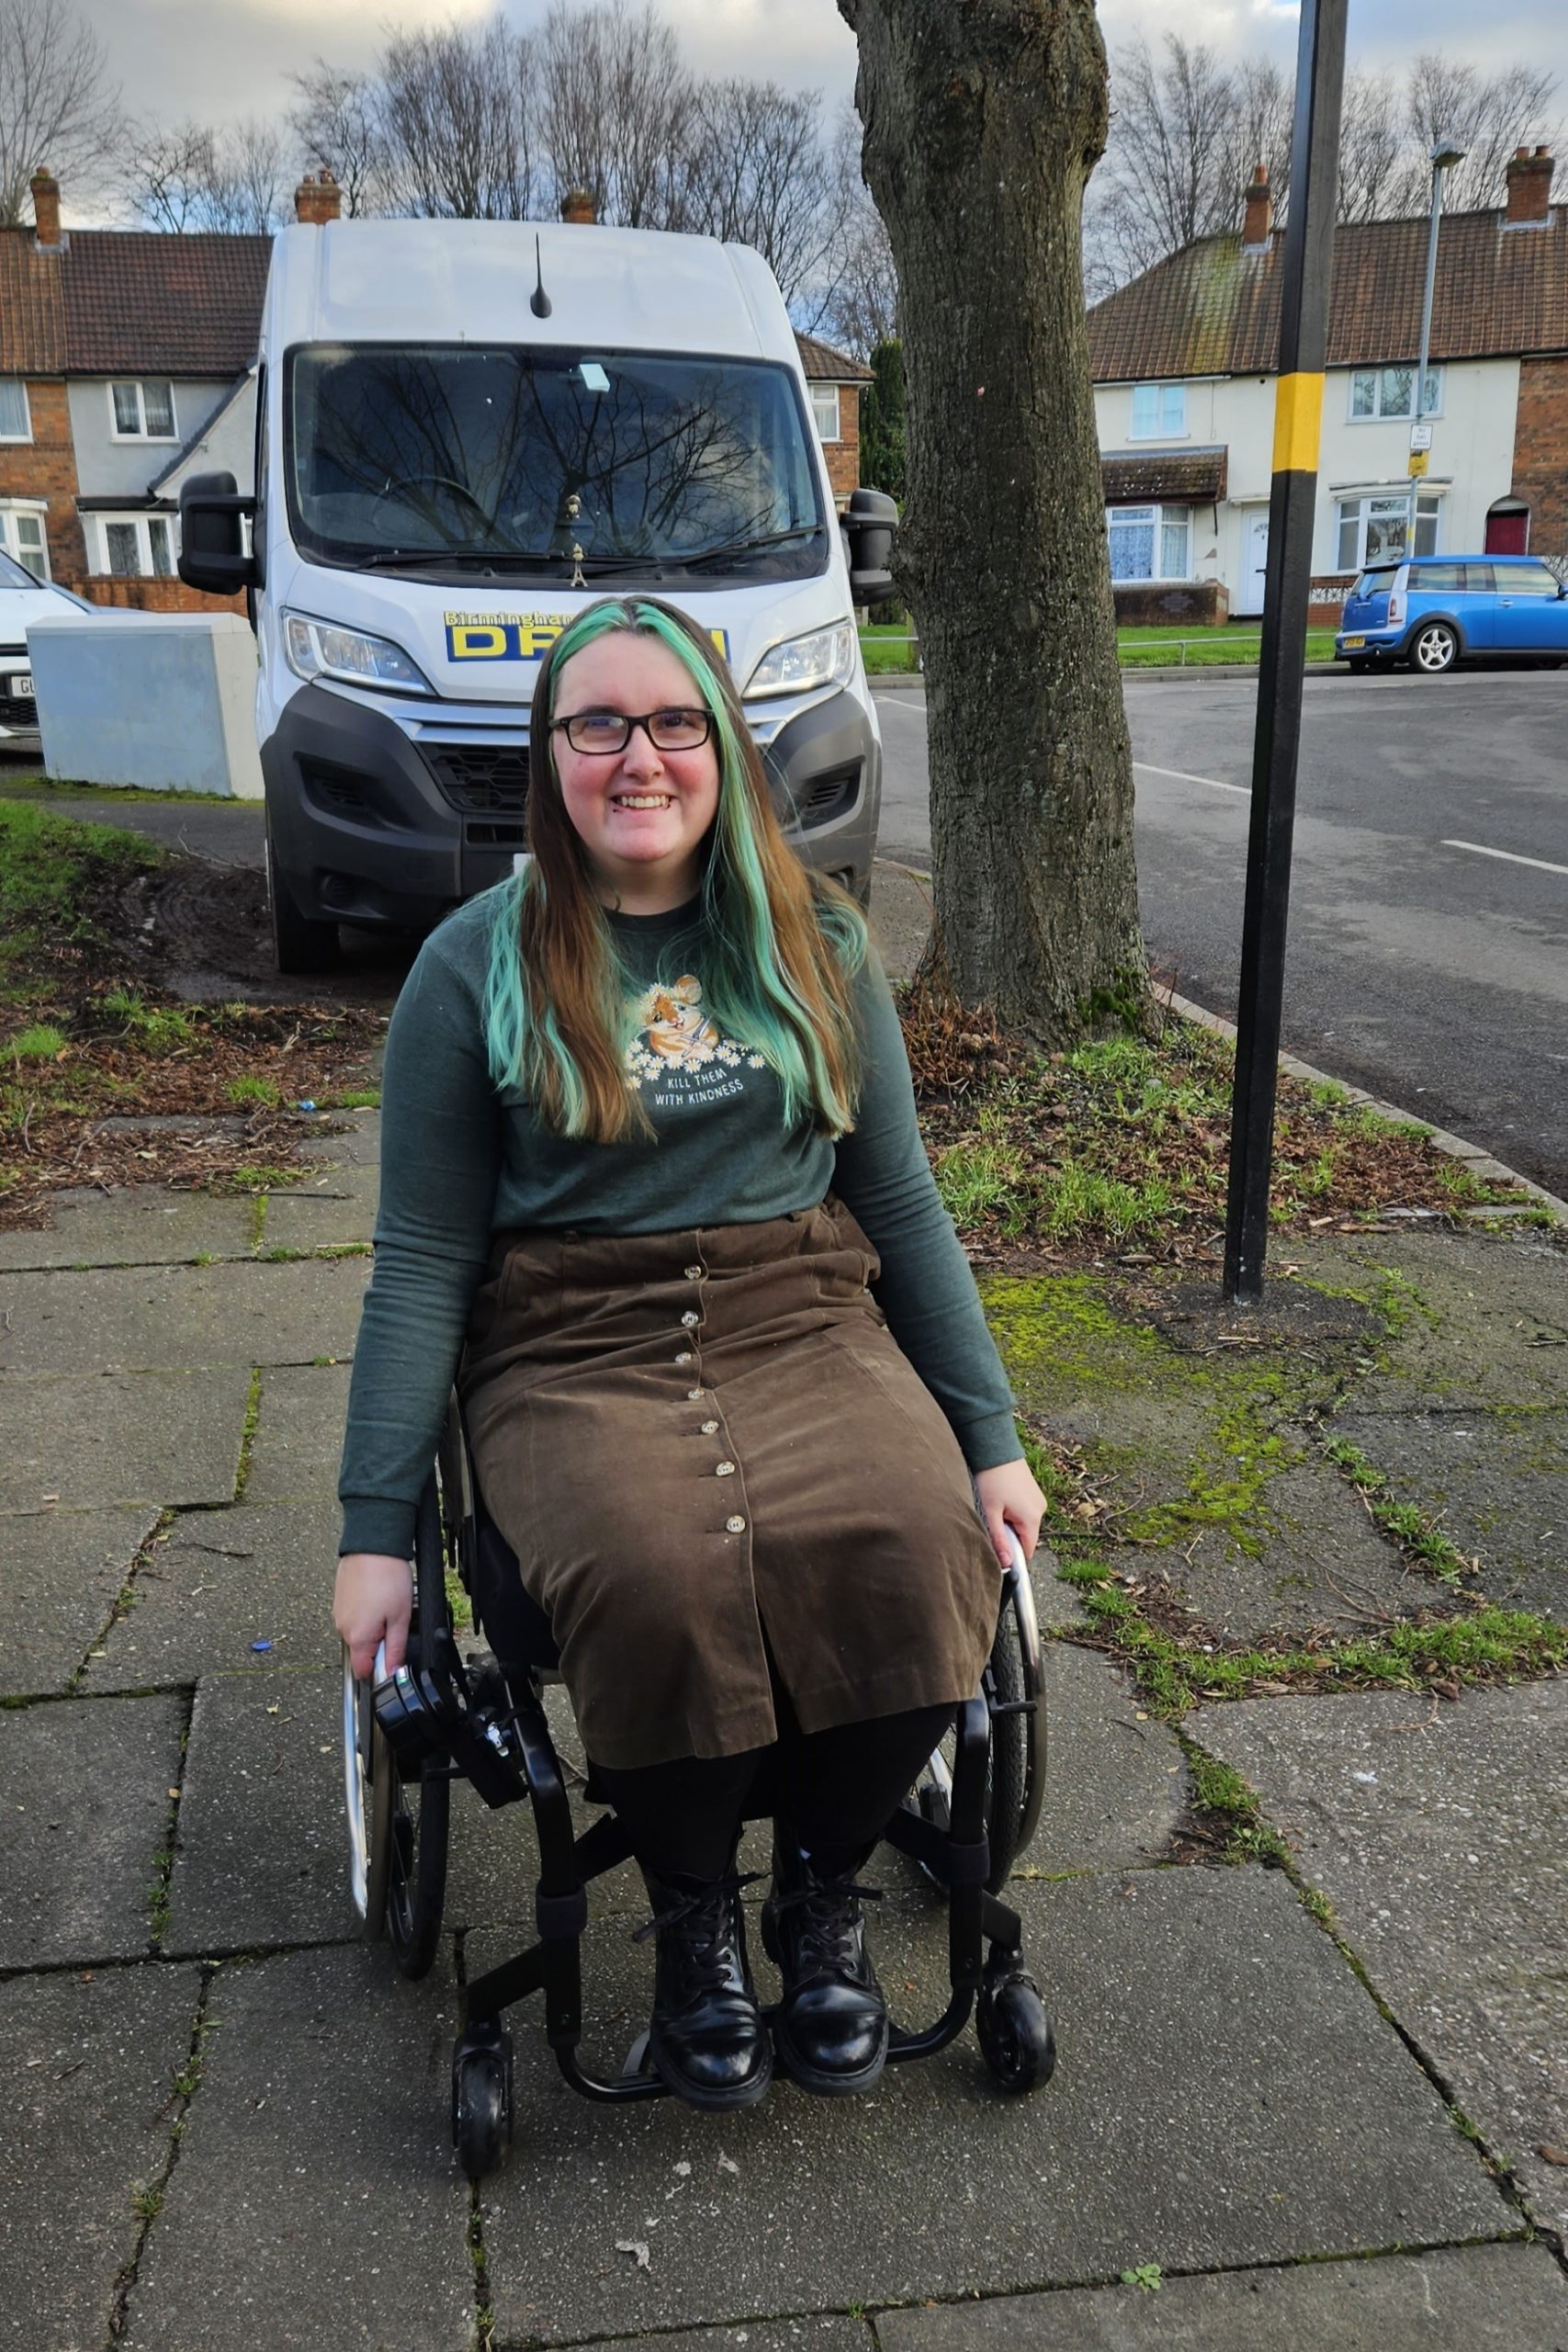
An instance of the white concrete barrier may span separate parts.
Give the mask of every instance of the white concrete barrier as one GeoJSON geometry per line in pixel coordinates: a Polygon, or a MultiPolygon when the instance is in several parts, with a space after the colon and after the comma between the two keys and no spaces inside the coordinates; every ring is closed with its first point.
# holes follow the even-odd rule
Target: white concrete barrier
{"type": "Polygon", "coordinates": [[[254,735],[255,643],[248,625],[236,614],[139,615],[107,608],[103,614],[36,622],[27,631],[46,772],[53,778],[97,785],[261,799],[264,788],[254,735]]]}

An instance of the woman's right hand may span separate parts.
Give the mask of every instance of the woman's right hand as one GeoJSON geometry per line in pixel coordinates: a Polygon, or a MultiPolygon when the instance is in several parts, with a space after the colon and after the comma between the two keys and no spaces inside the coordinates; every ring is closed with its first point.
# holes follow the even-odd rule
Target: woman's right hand
{"type": "Polygon", "coordinates": [[[333,1613],[334,1623],[347,1647],[354,1677],[367,1681],[373,1673],[378,1645],[386,1641],[385,1668],[389,1675],[403,1663],[412,1607],[412,1574],[408,1560],[391,1555],[353,1553],[339,1557],[333,1613]]]}

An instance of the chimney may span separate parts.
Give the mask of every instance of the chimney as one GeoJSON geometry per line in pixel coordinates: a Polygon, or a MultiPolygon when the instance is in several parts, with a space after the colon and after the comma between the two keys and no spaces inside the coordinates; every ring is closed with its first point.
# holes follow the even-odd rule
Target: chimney
{"type": "Polygon", "coordinates": [[[1527,147],[1518,147],[1506,167],[1506,227],[1544,227],[1549,223],[1554,161],[1547,146],[1538,144],[1533,153],[1527,147]]]}
{"type": "Polygon", "coordinates": [[[1267,167],[1261,161],[1255,167],[1252,180],[1245,191],[1245,208],[1243,243],[1243,251],[1256,251],[1269,248],[1271,242],[1272,216],[1272,199],[1267,167]]]}
{"type": "Polygon", "coordinates": [[[561,205],[561,218],[564,222],[584,225],[597,224],[597,206],[593,194],[582,187],[574,187],[565,193],[561,205]]]}
{"type": "Polygon", "coordinates": [[[295,192],[296,221],[309,225],[322,225],[338,220],[341,212],[342,191],[331,169],[323,165],[317,176],[307,172],[295,192]]]}
{"type": "Polygon", "coordinates": [[[60,184],[44,165],[32,175],[30,186],[34,204],[37,244],[40,250],[59,252],[62,244],[60,213],[60,184]]]}

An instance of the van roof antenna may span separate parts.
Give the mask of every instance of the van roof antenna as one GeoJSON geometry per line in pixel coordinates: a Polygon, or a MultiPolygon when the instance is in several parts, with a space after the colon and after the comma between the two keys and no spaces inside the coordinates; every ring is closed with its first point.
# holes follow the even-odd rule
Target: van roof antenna
{"type": "Polygon", "coordinates": [[[543,287],[542,273],[542,262],[539,235],[536,233],[536,287],[530,300],[530,309],[535,316],[542,319],[551,315],[552,304],[543,287]]]}

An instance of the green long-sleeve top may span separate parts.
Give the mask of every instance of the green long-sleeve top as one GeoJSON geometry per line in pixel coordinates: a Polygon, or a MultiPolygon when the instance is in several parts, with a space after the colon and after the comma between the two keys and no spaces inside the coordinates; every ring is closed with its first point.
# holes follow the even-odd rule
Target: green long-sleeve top
{"type": "Polygon", "coordinates": [[[560,1138],[542,1125],[521,1090],[496,1088],[489,1070],[482,1008],[495,892],[471,899],[423,944],[390,1021],[383,1081],[382,1170],[374,1269],[356,1346],[339,1489],[344,1515],[341,1550],[410,1555],[416,1504],[434,1455],[475,1291],[485,1277],[494,1235],[521,1227],[629,1235],[763,1221],[812,1206],[832,1189],[865,1230],[883,1263],[874,1292],[894,1336],[939,1401],[973,1470],[1018,1457],[1012,1398],[963,1250],[940,1199],[917,1125],[910,1076],[896,1010],[881,967],[870,956],[853,989],[864,1079],[852,1132],[836,1140],[814,1133],[809,1118],[784,1126],[780,1085],[761,1056],[720,1033],[701,1004],[702,925],[695,904],[656,917],[611,916],[627,973],[640,989],[626,1074],[650,1114],[653,1136],[609,1146],[560,1138]]]}

